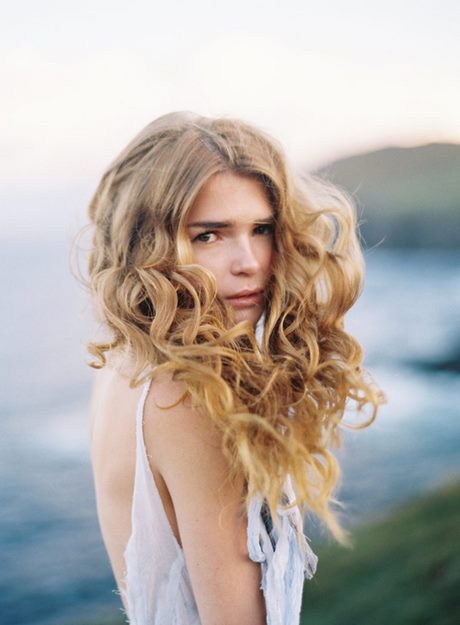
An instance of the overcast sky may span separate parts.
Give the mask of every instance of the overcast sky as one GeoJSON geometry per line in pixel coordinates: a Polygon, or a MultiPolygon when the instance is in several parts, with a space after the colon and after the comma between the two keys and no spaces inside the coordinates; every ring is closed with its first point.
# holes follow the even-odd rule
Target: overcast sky
{"type": "Polygon", "coordinates": [[[282,141],[291,160],[299,166],[313,167],[342,156],[390,145],[415,145],[432,141],[460,142],[460,2],[456,0],[335,0],[311,2],[307,0],[216,2],[201,0],[175,2],[86,0],[72,1],[28,0],[3,7],[0,40],[1,113],[0,118],[1,144],[0,238],[69,234],[84,218],[84,207],[106,165],[140,128],[157,116],[172,110],[189,109],[205,115],[237,115],[266,129],[282,141]]]}

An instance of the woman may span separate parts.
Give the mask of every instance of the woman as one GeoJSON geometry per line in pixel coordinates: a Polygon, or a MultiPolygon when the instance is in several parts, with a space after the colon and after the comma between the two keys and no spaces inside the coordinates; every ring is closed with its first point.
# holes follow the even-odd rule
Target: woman
{"type": "Polygon", "coordinates": [[[338,426],[350,400],[360,409],[369,403],[374,419],[379,397],[361,371],[362,349],[343,327],[343,316],[360,294],[362,266],[352,206],[344,195],[320,182],[295,180],[288,172],[280,147],[263,133],[239,121],[178,113],[162,117],[145,128],[111,165],[103,177],[89,208],[94,232],[89,264],[90,287],[100,318],[110,334],[107,340],[90,344],[98,371],[91,410],[92,456],[99,518],[103,537],[129,620],[132,625],[237,625],[289,625],[298,624],[303,580],[315,572],[316,558],[302,533],[302,514],[308,509],[320,516],[338,540],[345,543],[346,536],[329,505],[338,476],[338,465],[326,446],[338,440],[338,426]]]}

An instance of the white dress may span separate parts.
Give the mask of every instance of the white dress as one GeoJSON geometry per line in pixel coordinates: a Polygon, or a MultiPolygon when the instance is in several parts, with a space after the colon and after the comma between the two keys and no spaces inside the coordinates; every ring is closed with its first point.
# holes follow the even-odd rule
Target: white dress
{"type": "MultiPolygon", "coordinates": [[[[136,424],[136,466],[131,518],[132,530],[124,555],[126,568],[124,598],[130,625],[201,625],[183,553],[173,533],[167,517],[148,462],[143,434],[143,422],[144,406],[150,385],[150,381],[144,385],[137,407],[136,424]]],[[[304,578],[311,578],[316,570],[317,558],[309,546],[305,536],[299,545],[295,527],[301,527],[302,521],[299,510],[280,511],[281,526],[279,533],[274,526],[262,498],[255,497],[250,503],[248,510],[248,545],[249,557],[262,565],[262,588],[265,600],[267,616],[267,625],[298,625],[299,621],[304,578]]],[[[285,494],[291,500],[293,493],[289,479],[286,484],[285,494]]]]}

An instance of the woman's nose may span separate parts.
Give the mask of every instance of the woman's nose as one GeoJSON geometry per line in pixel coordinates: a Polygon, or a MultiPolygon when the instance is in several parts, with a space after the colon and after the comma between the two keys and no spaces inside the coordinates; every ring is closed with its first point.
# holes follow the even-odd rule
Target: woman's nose
{"type": "Polygon", "coordinates": [[[233,254],[231,271],[236,274],[244,273],[249,274],[254,274],[259,268],[260,264],[257,257],[255,249],[249,240],[243,240],[236,245],[233,254]]]}

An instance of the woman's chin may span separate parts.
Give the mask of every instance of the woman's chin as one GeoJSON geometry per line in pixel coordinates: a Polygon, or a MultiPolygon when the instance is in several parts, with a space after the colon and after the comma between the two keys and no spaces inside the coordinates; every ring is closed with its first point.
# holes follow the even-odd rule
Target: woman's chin
{"type": "Polygon", "coordinates": [[[233,310],[233,317],[236,324],[242,321],[248,321],[255,327],[257,323],[261,317],[263,312],[258,306],[249,308],[233,310]]]}

